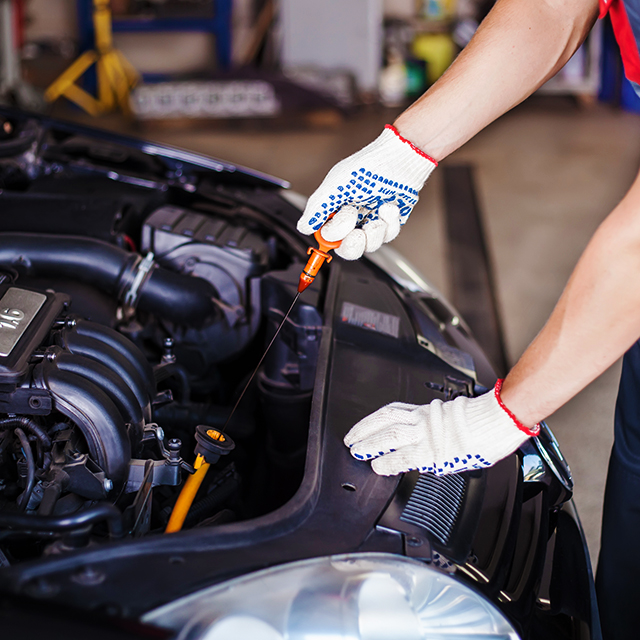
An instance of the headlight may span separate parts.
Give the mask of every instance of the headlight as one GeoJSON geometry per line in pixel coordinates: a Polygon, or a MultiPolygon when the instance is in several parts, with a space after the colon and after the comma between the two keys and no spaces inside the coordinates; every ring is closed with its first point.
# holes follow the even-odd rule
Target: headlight
{"type": "Polygon", "coordinates": [[[483,597],[459,581],[419,562],[389,554],[350,554],[305,560],[253,573],[201,591],[146,614],[143,621],[178,631],[180,640],[237,640],[241,638],[272,640],[440,640],[490,639],[515,640],[519,637],[500,611],[483,597]]]}
{"type": "Polygon", "coordinates": [[[569,493],[573,493],[573,478],[569,466],[560,449],[557,440],[545,421],[540,422],[540,433],[533,440],[540,454],[561,484],[569,493]]]}

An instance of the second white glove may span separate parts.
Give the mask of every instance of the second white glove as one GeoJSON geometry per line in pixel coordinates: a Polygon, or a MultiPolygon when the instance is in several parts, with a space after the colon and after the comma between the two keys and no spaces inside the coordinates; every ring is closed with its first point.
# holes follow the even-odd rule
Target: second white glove
{"type": "Polygon", "coordinates": [[[323,237],[329,241],[343,240],[342,245],[335,253],[346,259],[353,260],[361,257],[363,253],[377,250],[383,242],[388,242],[396,237],[418,200],[420,190],[438,163],[401,136],[392,125],[387,125],[379,137],[358,152],[336,164],[310,198],[297,226],[300,232],[308,235],[318,230],[327,220],[330,214],[337,211],[334,217],[322,230],[323,237]]]}
{"type": "Polygon", "coordinates": [[[350,447],[352,456],[360,460],[373,460],[372,467],[378,475],[393,475],[412,470],[417,470],[441,475],[490,466],[515,451],[526,439],[539,433],[539,425],[529,428],[521,424],[500,400],[501,379],[493,390],[476,398],[461,397],[449,402],[436,400],[425,406],[397,403],[389,404],[358,422],[345,436],[344,443],[350,447]]]}

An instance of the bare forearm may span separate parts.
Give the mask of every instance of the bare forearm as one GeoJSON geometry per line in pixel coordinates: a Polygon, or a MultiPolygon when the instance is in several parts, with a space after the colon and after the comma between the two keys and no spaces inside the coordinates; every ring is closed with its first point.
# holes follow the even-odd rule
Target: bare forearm
{"type": "Polygon", "coordinates": [[[503,402],[526,424],[531,426],[555,411],[615,362],[640,336],[640,175],[625,198],[602,224],[585,250],[548,322],[507,377],[502,392],[503,402]]]}
{"type": "Polygon", "coordinates": [[[441,160],[467,141],[492,121],[525,99],[563,66],[585,38],[595,21],[598,5],[597,0],[500,0],[484,21],[473,39],[440,80],[423,96],[399,117],[395,124],[400,133],[437,160],[441,160]]]}

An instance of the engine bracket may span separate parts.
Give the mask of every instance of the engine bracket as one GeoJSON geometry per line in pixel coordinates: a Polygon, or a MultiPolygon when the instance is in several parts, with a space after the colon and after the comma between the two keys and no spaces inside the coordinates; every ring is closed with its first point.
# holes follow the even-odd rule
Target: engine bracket
{"type": "Polygon", "coordinates": [[[48,415],[52,412],[53,404],[50,393],[46,389],[24,388],[19,388],[12,392],[0,394],[0,412],[7,413],[34,415],[48,415]]]}

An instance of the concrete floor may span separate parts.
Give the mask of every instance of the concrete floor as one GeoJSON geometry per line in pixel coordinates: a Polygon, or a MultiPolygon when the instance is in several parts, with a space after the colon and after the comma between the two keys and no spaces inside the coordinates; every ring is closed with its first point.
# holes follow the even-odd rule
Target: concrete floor
{"type": "MultiPolygon", "coordinates": [[[[569,100],[534,98],[496,122],[445,162],[470,162],[475,165],[478,192],[484,215],[486,236],[492,256],[508,355],[513,364],[544,324],[584,246],[600,222],[625,193],[640,165],[640,117],[598,106],[583,110],[569,100]]],[[[382,109],[368,111],[335,128],[319,130],[249,130],[145,131],[144,137],[220,157],[290,180],[293,189],[308,196],[335,162],[365,145],[377,135],[385,123],[393,121],[396,112],[382,109]]],[[[575,497],[582,518],[593,560],[597,558],[602,500],[607,463],[612,440],[612,417],[619,371],[618,363],[548,420],[573,471],[576,486],[575,497]]],[[[402,252],[445,294],[448,289],[440,175],[434,172],[407,227],[393,243],[402,252]]],[[[101,125],[123,128],[120,121],[106,119],[101,125]]]]}

